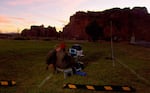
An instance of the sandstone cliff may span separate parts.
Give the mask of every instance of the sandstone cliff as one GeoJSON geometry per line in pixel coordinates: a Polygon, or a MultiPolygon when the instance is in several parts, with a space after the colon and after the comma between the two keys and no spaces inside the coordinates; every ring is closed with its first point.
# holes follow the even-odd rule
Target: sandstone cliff
{"type": "Polygon", "coordinates": [[[56,31],[55,27],[52,27],[50,26],[46,28],[42,25],[40,26],[31,26],[31,28],[29,29],[24,29],[21,33],[22,36],[33,38],[40,37],[44,37],[55,38],[59,35],[58,34],[56,31]]]}
{"type": "Polygon", "coordinates": [[[75,14],[70,17],[70,21],[63,29],[63,36],[68,39],[84,39],[86,40],[91,38],[86,34],[85,29],[87,25],[91,22],[96,20],[96,21],[103,29],[103,34],[104,32],[103,39],[110,39],[110,32],[112,28],[113,37],[114,37],[118,40],[130,40],[132,35],[134,35],[137,41],[142,40],[150,41],[150,15],[145,7],[135,7],[131,9],[129,8],[119,9],[121,8],[115,8],[103,11],[95,12],[87,11],[89,12],[84,12],[80,11],[75,13],[75,14]]]}

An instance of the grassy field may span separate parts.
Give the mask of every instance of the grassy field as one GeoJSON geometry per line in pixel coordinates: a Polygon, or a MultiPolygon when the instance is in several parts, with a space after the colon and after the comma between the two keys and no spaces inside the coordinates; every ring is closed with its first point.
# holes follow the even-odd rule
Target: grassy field
{"type": "MultiPolygon", "coordinates": [[[[128,85],[133,87],[136,89],[136,93],[150,93],[150,84],[149,86],[150,78],[150,48],[145,48],[145,47],[129,45],[128,43],[114,43],[114,55],[117,60],[120,60],[114,62],[115,66],[113,66],[112,61],[105,58],[111,56],[111,50],[109,42],[101,42],[97,43],[89,42],[84,42],[66,41],[68,48],[73,44],[78,43],[82,46],[84,51],[85,57],[80,60],[85,63],[86,67],[83,71],[87,73],[87,76],[83,76],[75,75],[68,77],[64,80],[63,73],[54,74],[54,76],[51,71],[45,69],[46,67],[45,61],[46,55],[59,41],[34,41],[30,40],[28,41],[6,40],[0,40],[0,80],[14,80],[17,82],[16,86],[10,87],[0,87],[0,93],[92,93],[116,93],[116,92],[111,92],[82,90],[80,89],[73,90],[69,89],[62,89],[63,85],[67,83],[83,84],[100,85],[128,85]],[[44,84],[40,85],[47,76],[51,76],[44,84]],[[126,65],[128,67],[124,67],[120,62],[126,65]],[[132,72],[135,71],[136,73],[132,72]]],[[[123,93],[121,92],[117,92],[117,93],[123,93]]]]}

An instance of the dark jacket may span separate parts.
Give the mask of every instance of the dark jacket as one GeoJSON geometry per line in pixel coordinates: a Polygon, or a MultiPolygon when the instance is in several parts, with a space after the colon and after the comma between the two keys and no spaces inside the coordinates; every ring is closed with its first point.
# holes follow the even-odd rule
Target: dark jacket
{"type": "Polygon", "coordinates": [[[53,50],[49,52],[47,58],[46,63],[47,61],[48,66],[50,64],[52,64],[56,67],[63,69],[64,69],[68,68],[73,67],[74,63],[74,59],[69,55],[67,54],[69,53],[67,53],[63,50],[58,51],[54,50],[53,50]]]}

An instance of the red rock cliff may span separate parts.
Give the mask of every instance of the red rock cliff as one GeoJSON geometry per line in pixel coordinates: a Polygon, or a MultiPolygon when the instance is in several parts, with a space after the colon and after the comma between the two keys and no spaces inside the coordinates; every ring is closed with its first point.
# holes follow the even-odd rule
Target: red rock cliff
{"type": "Polygon", "coordinates": [[[114,36],[118,38],[120,40],[130,40],[131,37],[134,33],[136,40],[143,40],[150,41],[150,15],[145,7],[134,7],[133,9],[127,8],[121,9],[119,8],[115,8],[103,11],[97,12],[92,12],[90,11],[86,12],[82,12],[80,11],[70,17],[70,21],[63,29],[63,36],[68,39],[85,39],[85,40],[89,39],[89,36],[86,34],[85,29],[88,24],[94,20],[96,20],[99,25],[103,28],[103,34],[104,32],[103,39],[110,38],[110,29],[112,29],[113,35],[114,36]]]}

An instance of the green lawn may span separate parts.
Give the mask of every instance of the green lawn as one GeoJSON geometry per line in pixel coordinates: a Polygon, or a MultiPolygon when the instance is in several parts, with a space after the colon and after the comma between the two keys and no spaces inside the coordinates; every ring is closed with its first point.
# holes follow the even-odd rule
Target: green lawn
{"type": "MultiPolygon", "coordinates": [[[[0,80],[14,80],[17,82],[16,86],[10,87],[0,87],[0,93],[92,93],[88,90],[81,90],[62,89],[63,85],[67,83],[83,84],[100,85],[128,85],[133,87],[136,89],[136,93],[150,93],[150,84],[149,86],[150,78],[150,48],[145,48],[145,47],[129,45],[128,43],[114,43],[114,54],[115,58],[130,68],[131,69],[126,68],[117,61],[114,62],[115,66],[113,66],[112,61],[105,58],[111,56],[111,50],[109,42],[101,42],[97,43],[89,42],[82,42],[66,41],[68,48],[73,44],[78,43],[82,46],[84,51],[85,57],[81,59],[85,64],[86,66],[83,71],[87,73],[87,76],[83,77],[84,76],[74,75],[64,80],[63,73],[60,73],[53,75],[51,71],[45,69],[46,67],[45,61],[46,55],[59,41],[41,41],[31,40],[27,41],[7,40],[0,40],[0,80]],[[44,79],[50,75],[50,78],[43,84],[39,88],[39,86],[44,79]],[[148,83],[138,77],[138,75],[144,79],[148,80],[148,83]],[[135,71],[137,75],[134,74],[130,69],[135,71]]],[[[101,93],[115,93],[113,92],[105,92],[100,92],[101,93]]],[[[93,91],[94,93],[98,93],[100,91],[93,91]]],[[[121,93],[120,91],[116,93],[121,93]]]]}

